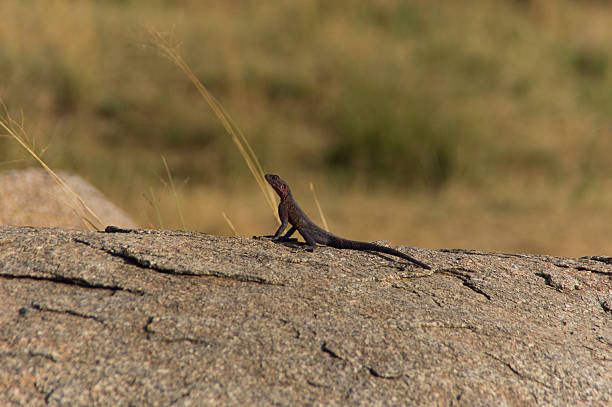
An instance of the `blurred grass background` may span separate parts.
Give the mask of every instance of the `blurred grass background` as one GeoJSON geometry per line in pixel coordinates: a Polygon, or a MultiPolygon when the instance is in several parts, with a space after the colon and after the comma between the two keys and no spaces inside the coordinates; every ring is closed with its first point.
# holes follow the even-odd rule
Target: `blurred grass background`
{"type": "MultiPolygon", "coordinates": [[[[239,154],[214,115],[182,73],[155,50],[144,27],[173,32],[189,65],[240,125],[267,171],[279,174],[289,182],[303,208],[319,223],[308,182],[313,181],[333,233],[360,240],[388,239],[394,243],[428,247],[462,247],[485,250],[544,253],[575,256],[610,253],[612,229],[612,6],[609,2],[581,0],[367,1],[343,0],[261,1],[131,0],[99,1],[39,0],[1,0],[0,5],[0,96],[14,115],[23,112],[26,128],[51,168],[74,171],[95,185],[145,227],[181,227],[174,200],[164,181],[162,155],[166,157],[176,184],[180,184],[181,204],[187,228],[218,234],[232,234],[220,213],[226,212],[241,235],[273,233],[277,225],[239,154]],[[163,220],[161,225],[150,201],[156,200],[163,220]]],[[[0,170],[34,165],[12,139],[0,138],[0,170]]]]}

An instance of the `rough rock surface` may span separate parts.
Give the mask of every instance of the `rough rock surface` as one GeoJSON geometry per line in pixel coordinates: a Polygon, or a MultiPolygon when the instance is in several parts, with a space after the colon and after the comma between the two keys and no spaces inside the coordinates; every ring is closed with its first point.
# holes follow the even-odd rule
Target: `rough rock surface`
{"type": "MultiPolygon", "coordinates": [[[[75,204],[71,198],[43,169],[35,168],[0,172],[0,206],[0,224],[9,225],[23,225],[80,229],[90,229],[79,217],[73,208],[75,204]]],[[[102,222],[126,227],[136,227],[134,221],[122,210],[111,202],[97,189],[77,175],[60,170],[58,174],[83,200],[100,218],[102,222]]]]}
{"type": "Polygon", "coordinates": [[[427,405],[478,406],[569,405],[612,406],[612,257],[593,257],[577,259],[479,252],[467,250],[431,250],[399,248],[434,267],[430,272],[383,255],[319,247],[314,253],[301,250],[299,246],[245,238],[221,237],[192,232],[115,229],[106,233],[22,227],[0,227],[0,405],[147,405],[170,406],[203,405],[427,405]]]}

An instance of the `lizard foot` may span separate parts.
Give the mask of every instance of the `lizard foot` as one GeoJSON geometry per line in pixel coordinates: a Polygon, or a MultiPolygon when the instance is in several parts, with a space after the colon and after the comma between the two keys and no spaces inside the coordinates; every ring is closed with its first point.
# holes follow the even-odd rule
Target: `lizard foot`
{"type": "Polygon", "coordinates": [[[280,242],[296,242],[299,240],[296,238],[290,238],[282,236],[276,239],[272,239],[275,241],[280,242]]]}
{"type": "Polygon", "coordinates": [[[251,238],[258,240],[271,240],[275,242],[296,242],[299,240],[296,238],[292,238],[282,237],[276,238],[275,239],[273,235],[267,235],[259,236],[255,235],[251,238]]]}
{"type": "Polygon", "coordinates": [[[251,238],[258,240],[273,240],[274,236],[272,235],[267,235],[259,236],[255,235],[251,238]]]}

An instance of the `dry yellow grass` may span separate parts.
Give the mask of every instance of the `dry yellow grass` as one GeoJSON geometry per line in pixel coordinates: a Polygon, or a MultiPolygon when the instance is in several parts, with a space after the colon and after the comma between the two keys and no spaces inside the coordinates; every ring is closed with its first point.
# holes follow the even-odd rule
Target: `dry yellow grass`
{"type": "MultiPolygon", "coordinates": [[[[0,2],[0,95],[13,111],[23,110],[32,134],[46,147],[45,161],[52,167],[80,173],[147,226],[196,229],[214,233],[234,234],[220,213],[224,212],[242,235],[269,233],[274,228],[273,197],[261,197],[231,139],[186,78],[152,49],[143,25],[166,31],[171,26],[194,75],[190,80],[203,82],[241,127],[264,169],[287,178],[313,220],[318,212],[307,186],[313,179],[332,232],[358,239],[388,239],[392,242],[437,247],[461,247],[574,255],[611,251],[609,243],[611,211],[612,85],[612,5],[604,2],[546,1],[519,2],[478,0],[468,3],[441,0],[434,8],[426,2],[369,2],[355,8],[352,1],[257,2],[143,1],[120,2],[4,0],[0,2]],[[169,168],[179,189],[158,181],[169,168]],[[184,223],[177,211],[177,190],[184,223]]],[[[18,168],[34,162],[13,163],[25,156],[16,142],[0,138],[0,169],[18,168]]]]}
{"type": "MultiPolygon", "coordinates": [[[[79,219],[86,227],[95,230],[99,230],[103,227],[103,223],[95,212],[87,205],[83,199],[57,172],[53,171],[35,150],[31,142],[30,142],[22,121],[19,122],[12,118],[5,104],[0,100],[0,106],[4,111],[3,117],[0,117],[0,128],[7,132],[4,135],[18,143],[49,175],[52,179],[66,194],[69,199],[67,203],[75,213],[75,218],[79,219]]],[[[5,191],[8,193],[15,191],[5,191]]]]}
{"type": "MultiPolygon", "coordinates": [[[[550,191],[530,191],[534,195],[530,201],[506,191],[484,197],[467,188],[451,188],[436,194],[412,194],[385,189],[369,190],[354,188],[335,190],[323,180],[318,180],[319,197],[328,219],[330,230],[339,236],[363,240],[387,240],[394,244],[436,248],[464,248],[491,251],[577,256],[604,254],[611,253],[612,223],[603,221],[612,217],[612,188],[603,189],[600,197],[588,197],[583,201],[571,203],[566,194],[560,194],[550,191]]],[[[185,191],[182,197],[185,219],[190,229],[224,235],[234,234],[219,213],[225,212],[242,236],[272,234],[277,226],[267,207],[263,205],[254,185],[248,185],[232,191],[208,187],[193,188],[185,191]]],[[[292,177],[289,181],[302,208],[316,221],[317,208],[308,188],[307,181],[292,177]]],[[[169,228],[179,228],[171,192],[161,193],[161,212],[166,216],[164,225],[169,228]]],[[[155,227],[157,223],[154,213],[141,213],[137,219],[144,226],[155,227]]]]}
{"type": "MultiPolygon", "coordinates": [[[[264,178],[264,172],[257,156],[239,127],[227,112],[223,106],[207,88],[197,77],[189,65],[185,61],[181,55],[177,45],[175,43],[175,39],[166,33],[150,30],[150,34],[154,45],[185,74],[187,78],[194,86],[215,114],[241,155],[253,177],[259,187],[272,211],[276,215],[274,200],[274,194],[268,186],[264,178]]],[[[173,192],[175,191],[170,172],[165,158],[164,163],[173,192]]],[[[233,230],[233,225],[225,215],[224,218],[233,230]]]]}

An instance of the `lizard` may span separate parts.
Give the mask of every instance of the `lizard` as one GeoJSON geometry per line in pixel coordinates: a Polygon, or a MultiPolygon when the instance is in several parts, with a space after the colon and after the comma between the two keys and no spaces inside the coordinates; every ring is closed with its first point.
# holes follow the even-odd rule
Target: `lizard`
{"type": "Polygon", "coordinates": [[[319,244],[341,249],[349,249],[363,251],[373,251],[393,255],[409,261],[421,267],[430,270],[430,266],[403,253],[392,248],[367,242],[357,241],[342,238],[328,232],[321,228],[311,221],[302,209],[298,205],[293,196],[288,184],[277,175],[271,174],[265,174],[265,178],[280,198],[278,209],[281,224],[273,236],[266,236],[271,237],[273,241],[288,240],[297,230],[311,250],[319,244]],[[281,238],[281,235],[290,223],[291,227],[281,238]]]}

